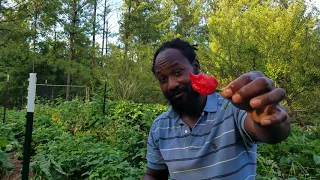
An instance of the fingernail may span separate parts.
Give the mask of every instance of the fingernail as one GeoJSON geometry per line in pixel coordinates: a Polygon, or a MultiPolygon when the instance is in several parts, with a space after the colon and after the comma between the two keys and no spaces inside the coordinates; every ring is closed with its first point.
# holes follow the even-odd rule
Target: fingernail
{"type": "Polygon", "coordinates": [[[234,95],[232,98],[233,102],[237,103],[241,103],[242,101],[242,99],[240,95],[238,94],[234,95]]]}
{"type": "Polygon", "coordinates": [[[261,100],[259,99],[255,99],[251,100],[251,105],[255,107],[260,105],[261,104],[261,100]]]}
{"type": "Polygon", "coordinates": [[[269,120],[263,120],[262,123],[263,121],[263,125],[268,125],[272,122],[269,120]]]}
{"type": "Polygon", "coordinates": [[[223,89],[223,94],[227,97],[231,96],[232,94],[232,92],[230,88],[226,89],[223,89]]]}

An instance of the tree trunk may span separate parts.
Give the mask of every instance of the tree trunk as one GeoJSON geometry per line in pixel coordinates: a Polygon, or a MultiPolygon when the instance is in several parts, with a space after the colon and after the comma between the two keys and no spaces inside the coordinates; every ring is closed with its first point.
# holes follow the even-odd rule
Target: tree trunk
{"type": "MultiPolygon", "coordinates": [[[[34,16],[33,29],[34,33],[33,44],[33,48],[34,52],[36,52],[37,38],[37,30],[38,14],[38,0],[34,0],[34,16]]],[[[33,64],[32,69],[34,73],[35,71],[35,64],[33,59],[33,64]]]]}
{"type": "Polygon", "coordinates": [[[56,55],[57,43],[57,36],[56,25],[54,25],[54,37],[53,50],[54,55],[56,55]]]}
{"type": "MultiPolygon", "coordinates": [[[[288,112],[290,116],[295,116],[296,114],[292,106],[292,99],[291,99],[287,96],[285,96],[285,99],[287,103],[288,109],[289,107],[288,112]]],[[[288,87],[287,87],[289,82],[289,78],[288,75],[286,75],[285,74],[283,87],[287,92],[288,95],[288,87]]]]}
{"type": "Polygon", "coordinates": [[[70,99],[70,86],[71,78],[71,74],[72,73],[68,72],[67,77],[67,82],[66,97],[66,101],[69,101],[70,99]]]}
{"type": "Polygon", "coordinates": [[[4,102],[3,101],[4,105],[3,118],[3,123],[5,123],[6,119],[6,112],[8,104],[7,105],[8,99],[8,81],[6,81],[4,90],[4,94],[3,98],[4,102]]]}
{"type": "MultiPolygon", "coordinates": [[[[106,23],[107,9],[107,0],[105,0],[104,3],[104,7],[103,22],[103,29],[102,36],[103,34],[102,41],[102,45],[101,56],[103,56],[104,48],[105,33],[106,27],[105,29],[106,23]]],[[[102,64],[101,65],[102,67],[102,64]]]]}
{"type": "Polygon", "coordinates": [[[129,40],[130,32],[129,23],[133,23],[131,21],[131,13],[132,5],[132,1],[130,0],[129,6],[128,9],[128,19],[125,26],[126,26],[125,33],[124,46],[125,44],[124,60],[125,62],[127,59],[127,54],[129,49],[128,45],[129,47],[129,40]]]}
{"type": "Polygon", "coordinates": [[[94,6],[93,21],[93,25],[92,40],[92,58],[91,67],[94,68],[95,64],[95,43],[96,27],[96,20],[97,0],[94,0],[94,6]]]}
{"type": "Polygon", "coordinates": [[[280,0],[279,4],[281,5],[279,6],[282,6],[286,9],[288,9],[288,4],[287,0],[280,0]]]}
{"type": "MultiPolygon", "coordinates": [[[[72,61],[75,59],[75,47],[74,47],[76,32],[77,14],[78,10],[77,5],[77,0],[74,0],[73,3],[72,8],[73,12],[72,13],[71,28],[69,32],[70,40],[70,45],[69,60],[72,61]]],[[[69,101],[70,99],[70,91],[71,79],[72,75],[71,72],[68,72],[67,77],[67,85],[66,96],[66,100],[69,101]]]]}
{"type": "Polygon", "coordinates": [[[105,44],[105,53],[107,56],[108,50],[108,37],[109,31],[108,20],[106,23],[106,34],[105,41],[106,39],[105,44]]]}

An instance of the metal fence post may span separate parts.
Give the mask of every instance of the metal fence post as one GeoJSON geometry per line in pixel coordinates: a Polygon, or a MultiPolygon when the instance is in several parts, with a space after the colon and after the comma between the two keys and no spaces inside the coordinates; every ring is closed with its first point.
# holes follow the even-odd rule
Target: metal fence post
{"type": "Polygon", "coordinates": [[[32,131],[33,125],[34,109],[34,105],[36,90],[36,73],[30,73],[29,83],[28,92],[27,103],[26,128],[25,139],[24,146],[23,163],[22,176],[22,180],[28,180],[29,172],[30,159],[31,149],[32,131]]]}

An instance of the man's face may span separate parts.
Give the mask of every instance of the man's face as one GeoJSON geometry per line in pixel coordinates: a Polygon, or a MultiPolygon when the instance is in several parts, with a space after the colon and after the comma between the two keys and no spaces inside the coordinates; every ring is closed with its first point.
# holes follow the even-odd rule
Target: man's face
{"type": "Polygon", "coordinates": [[[197,63],[191,64],[188,60],[179,50],[170,48],[159,53],[159,54],[156,58],[154,66],[155,71],[155,75],[158,81],[159,81],[160,87],[164,95],[168,100],[172,106],[176,111],[181,112],[185,111],[189,109],[198,101],[199,94],[191,88],[191,83],[190,78],[188,73],[190,72],[194,73],[197,68],[197,63]]]}

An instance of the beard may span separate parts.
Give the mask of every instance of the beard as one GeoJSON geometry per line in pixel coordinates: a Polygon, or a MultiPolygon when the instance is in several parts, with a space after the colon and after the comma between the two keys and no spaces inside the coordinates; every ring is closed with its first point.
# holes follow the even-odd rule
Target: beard
{"type": "Polygon", "coordinates": [[[171,91],[165,92],[163,93],[166,98],[169,102],[173,109],[179,113],[183,113],[191,115],[197,112],[198,111],[194,108],[198,106],[195,104],[199,103],[199,98],[200,94],[198,92],[194,91],[190,84],[188,84],[182,87],[178,87],[175,89],[171,91]],[[183,93],[183,95],[177,98],[174,96],[180,93],[183,93]]]}

